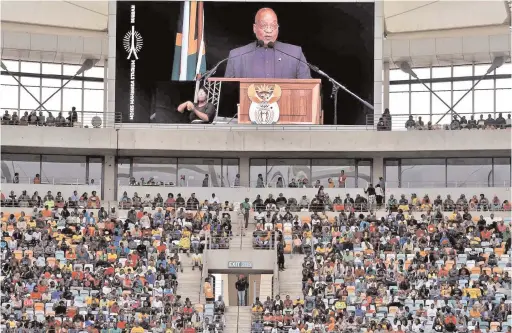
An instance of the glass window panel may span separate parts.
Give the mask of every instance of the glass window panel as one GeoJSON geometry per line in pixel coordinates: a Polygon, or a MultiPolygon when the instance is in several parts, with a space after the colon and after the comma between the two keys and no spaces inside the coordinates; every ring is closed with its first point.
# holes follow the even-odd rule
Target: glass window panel
{"type": "MultiPolygon", "coordinates": [[[[2,58],[2,61],[6,67],[9,72],[19,72],[19,61],[3,60],[2,58]]],[[[2,72],[5,70],[1,69],[2,72]]]]}
{"type": "Polygon", "coordinates": [[[393,187],[399,187],[399,165],[398,160],[386,160],[384,161],[385,167],[385,173],[384,178],[386,183],[386,187],[392,188],[393,187]]]}
{"type": "MultiPolygon", "coordinates": [[[[81,67],[82,66],[76,65],[72,65],[64,64],[63,67],[63,75],[74,76],[76,73],[81,67]]],[[[81,74],[80,76],[82,76],[81,74]]]]}
{"type": "Polygon", "coordinates": [[[84,76],[87,77],[93,77],[100,78],[104,78],[104,67],[94,67],[84,72],[84,76]]]}
{"type": "Polygon", "coordinates": [[[432,78],[450,78],[451,76],[451,67],[433,67],[432,70],[432,78]]]}
{"type": "Polygon", "coordinates": [[[410,78],[409,74],[406,73],[399,69],[392,69],[394,70],[390,70],[390,81],[405,80],[409,80],[410,78]]]}
{"type": "Polygon", "coordinates": [[[308,179],[308,183],[311,183],[310,159],[267,159],[267,182],[268,186],[276,187],[277,182],[280,177],[282,178],[284,187],[287,187],[292,181],[293,178],[296,181],[308,179]]]}
{"type": "Polygon", "coordinates": [[[447,161],[447,177],[448,187],[473,187],[492,186],[492,158],[449,158],[447,161]]]}
{"type": "Polygon", "coordinates": [[[411,93],[411,114],[430,114],[430,97],[431,93],[427,92],[417,92],[415,93],[411,93]]]}
{"type": "Polygon", "coordinates": [[[39,87],[41,84],[41,79],[39,78],[35,78],[31,77],[21,76],[20,79],[20,81],[23,85],[28,86],[32,86],[39,87]]]}
{"type": "MultiPolygon", "coordinates": [[[[438,114],[447,112],[449,108],[438,98],[434,95],[432,97],[432,113],[434,114],[438,114]]],[[[451,98],[451,92],[436,92],[436,93],[443,101],[449,105],[452,105],[451,98]]]]}
{"type": "Polygon", "coordinates": [[[417,188],[440,187],[445,187],[445,159],[402,159],[402,164],[400,173],[401,175],[401,187],[408,188],[417,188]]]}
{"type": "Polygon", "coordinates": [[[0,84],[3,88],[4,85],[18,85],[18,82],[9,74],[3,74],[3,72],[0,76],[0,84]]]}
{"type": "Polygon", "coordinates": [[[209,176],[209,186],[214,187],[221,187],[221,160],[219,159],[186,158],[180,158],[178,161],[178,184],[182,187],[182,176],[185,180],[183,185],[193,187],[201,187],[205,178],[205,174],[209,176]]]}
{"type": "Polygon", "coordinates": [[[2,154],[1,167],[2,177],[2,181],[12,182],[15,173],[19,174],[20,183],[29,183],[34,178],[36,174],[40,174],[40,155],[16,154],[2,154]]]}
{"type": "MultiPolygon", "coordinates": [[[[474,71],[474,76],[477,77],[483,76],[491,66],[490,64],[479,64],[481,65],[476,65],[474,66],[475,70],[474,71]]],[[[495,73],[493,72],[492,72],[488,75],[492,75],[495,73]]]]}
{"type": "Polygon", "coordinates": [[[84,88],[89,89],[94,89],[103,90],[104,88],[104,83],[102,82],[84,81],[84,88]]]}
{"type": "Polygon", "coordinates": [[[499,112],[511,112],[512,110],[512,91],[508,89],[506,90],[496,90],[496,111],[499,112]]]}
{"type": "MultiPolygon", "coordinates": [[[[357,163],[357,184],[356,184],[358,188],[365,188],[369,185],[368,184],[372,182],[372,161],[368,160],[359,160],[357,163]]],[[[376,179],[375,182],[377,181],[376,179]]]]}
{"type": "MultiPolygon", "coordinates": [[[[420,92],[429,91],[423,84],[419,84],[420,83],[416,84],[411,84],[411,91],[414,92],[420,92]]],[[[427,86],[429,86],[429,83],[426,83],[427,86]]]]}
{"type": "Polygon", "coordinates": [[[17,86],[3,86],[1,87],[0,88],[0,108],[4,109],[7,108],[18,109],[18,91],[19,87],[17,86]]]}
{"type": "MultiPolygon", "coordinates": [[[[50,111],[62,111],[61,104],[61,91],[58,91],[55,95],[50,98],[44,105],[45,108],[50,111]]],[[[44,101],[48,98],[53,94],[55,93],[56,89],[54,88],[42,88],[42,100],[44,101]]],[[[55,117],[58,114],[54,114],[55,117]]]]}
{"type": "Polygon", "coordinates": [[[390,84],[390,88],[389,86],[390,92],[409,92],[409,84],[390,84]]]}
{"type": "Polygon", "coordinates": [[[21,64],[21,68],[20,72],[29,73],[41,74],[41,64],[38,62],[23,62],[22,60],[21,64]]]}
{"type": "Polygon", "coordinates": [[[470,89],[473,85],[473,81],[466,80],[464,81],[454,81],[453,84],[453,89],[456,90],[462,90],[465,92],[470,89]]]}
{"type": "MultiPolygon", "coordinates": [[[[477,90],[482,89],[494,89],[494,79],[486,79],[488,78],[482,80],[476,85],[475,89],[477,90]]],[[[475,83],[477,82],[475,79],[475,83]]]]}
{"type": "Polygon", "coordinates": [[[496,82],[496,88],[512,88],[512,79],[497,79],[496,82]]]}
{"type": "Polygon", "coordinates": [[[467,92],[461,91],[454,91],[453,94],[453,105],[457,104],[456,105],[453,109],[457,112],[464,113],[471,113],[473,112],[472,101],[472,93],[474,92],[470,92],[465,96],[463,95],[467,92]],[[459,101],[460,97],[461,98],[463,99],[459,101]],[[464,96],[463,98],[461,97],[464,96]]]}
{"type": "Polygon", "coordinates": [[[51,184],[86,184],[86,156],[54,155],[43,155],[42,160],[41,181],[50,183],[51,184]]]}
{"type": "Polygon", "coordinates": [[[408,114],[410,113],[409,106],[409,93],[390,93],[390,113],[393,114],[408,114]]]}
{"type": "Polygon", "coordinates": [[[63,110],[66,111],[71,110],[72,107],[76,107],[77,112],[78,111],[82,111],[82,90],[78,89],[67,89],[65,88],[61,91],[63,91],[63,110]]]}
{"type": "Polygon", "coordinates": [[[473,76],[472,70],[472,66],[470,65],[464,65],[462,66],[454,66],[453,69],[453,75],[454,77],[473,76]]]}
{"type": "Polygon", "coordinates": [[[102,112],[104,103],[103,96],[103,91],[101,90],[84,90],[84,111],[93,111],[102,112]]]}
{"type": "MultiPolygon", "coordinates": [[[[75,79],[73,79],[67,83],[65,87],[68,88],[82,88],[83,86],[83,81],[75,79]]],[[[63,83],[65,83],[69,80],[63,80],[63,83]]]]}
{"type": "Polygon", "coordinates": [[[442,82],[438,83],[432,83],[432,90],[437,91],[451,91],[451,82],[442,82]]]}
{"type": "Polygon", "coordinates": [[[234,186],[236,177],[239,173],[239,160],[237,159],[222,159],[222,182],[221,180],[222,187],[230,187],[234,186]]]}
{"type": "Polygon", "coordinates": [[[90,157],[88,161],[89,172],[88,175],[89,180],[94,180],[95,185],[96,184],[100,184],[101,183],[103,179],[102,178],[103,158],[99,157],[90,157]]]}
{"type": "Polygon", "coordinates": [[[133,157],[133,168],[132,173],[134,178],[139,182],[143,177],[145,182],[152,178],[157,183],[163,182],[165,184],[171,183],[176,184],[176,179],[177,159],[173,158],[163,158],[133,157]]]}
{"type": "Polygon", "coordinates": [[[413,70],[417,75],[420,79],[424,80],[427,79],[427,80],[430,79],[431,72],[430,74],[430,68],[413,68],[413,70]]]}
{"type": "MultiPolygon", "coordinates": [[[[494,158],[494,187],[510,187],[511,179],[511,158],[494,158]]],[[[500,198],[501,200],[505,200],[504,198],[500,198]]]]}
{"type": "Polygon", "coordinates": [[[474,101],[475,105],[474,110],[475,113],[480,112],[484,112],[493,113],[494,111],[494,92],[491,90],[477,90],[473,93],[475,94],[474,101]]]}
{"type": "Polygon", "coordinates": [[[332,178],[336,187],[339,187],[339,178],[341,174],[341,171],[343,171],[346,177],[345,182],[345,188],[356,188],[356,175],[355,160],[351,159],[312,159],[312,184],[314,184],[318,179],[324,187],[328,187],[328,179],[332,178]]]}
{"type": "Polygon", "coordinates": [[[496,74],[512,74],[512,64],[510,63],[505,63],[500,67],[496,69],[496,74]]]}
{"type": "Polygon", "coordinates": [[[62,75],[62,66],[61,64],[43,63],[42,66],[42,72],[43,74],[62,75]]]}
{"type": "MultiPolygon", "coordinates": [[[[449,125],[451,122],[451,118],[450,114],[447,115],[443,117],[444,114],[440,114],[442,113],[435,115],[432,115],[432,124],[435,125],[438,121],[440,122],[436,125],[449,125]]],[[[469,117],[466,116],[466,117],[469,121],[469,117]]]]}
{"type": "MultiPolygon", "coordinates": [[[[128,158],[118,158],[117,163],[117,174],[118,184],[121,185],[129,185],[130,173],[130,159],[128,158]]],[[[123,195],[118,193],[118,197],[123,197],[121,196],[123,195]]],[[[132,195],[132,193],[129,194],[132,195]]]]}
{"type": "Polygon", "coordinates": [[[262,175],[264,184],[266,184],[266,160],[264,159],[250,159],[250,187],[257,187],[258,177],[260,174],[262,175]]]}
{"type": "Polygon", "coordinates": [[[20,89],[20,108],[23,109],[28,110],[32,110],[36,109],[39,105],[40,93],[40,87],[27,87],[27,90],[37,99],[34,99],[24,88],[20,89]]]}
{"type": "MultiPolygon", "coordinates": [[[[41,85],[45,87],[54,87],[59,88],[63,85],[62,80],[58,79],[47,79],[43,78],[42,81],[41,85]]],[[[53,89],[56,90],[58,89],[53,89]]]]}

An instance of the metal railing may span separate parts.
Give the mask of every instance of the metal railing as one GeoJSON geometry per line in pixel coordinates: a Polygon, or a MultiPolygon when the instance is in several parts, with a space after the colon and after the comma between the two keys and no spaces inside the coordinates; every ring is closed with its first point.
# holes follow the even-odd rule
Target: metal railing
{"type": "Polygon", "coordinates": [[[65,178],[47,177],[43,177],[39,178],[39,182],[34,182],[35,177],[19,177],[17,182],[12,181],[14,180],[8,181],[7,177],[1,177],[1,183],[8,184],[34,184],[39,185],[37,184],[56,185],[84,185],[101,186],[101,179],[92,179],[88,180],[85,178],[80,177],[76,178],[65,178]]]}
{"type": "Polygon", "coordinates": [[[500,187],[504,187],[506,188],[511,186],[511,181],[495,181],[493,187],[492,183],[487,182],[475,181],[447,181],[447,183],[443,181],[386,181],[386,188],[451,188],[473,188],[500,187]]]}
{"type": "Polygon", "coordinates": [[[4,114],[1,121],[1,125],[26,126],[62,127],[96,128],[114,127],[114,112],[92,111],[77,111],[77,119],[73,122],[70,121],[70,116],[68,112],[62,111],[62,118],[57,119],[60,112],[59,110],[50,110],[37,112],[35,117],[31,116],[33,109],[20,109],[20,110],[9,113],[11,119],[6,119],[4,114]],[[49,113],[52,112],[53,119],[49,119],[49,113]],[[13,119],[14,112],[16,112],[16,118],[13,119]]]}
{"type": "Polygon", "coordinates": [[[230,247],[230,237],[228,236],[222,237],[224,236],[209,236],[207,239],[207,249],[213,250],[220,249],[229,249],[230,247]]]}
{"type": "Polygon", "coordinates": [[[486,120],[489,114],[495,119],[500,114],[486,113],[457,113],[461,116],[457,117],[459,124],[452,124],[452,116],[447,116],[441,119],[442,115],[434,114],[435,115],[423,114],[390,114],[391,123],[387,120],[383,114],[366,114],[366,130],[391,131],[435,130],[487,129],[485,130],[502,129],[510,129],[511,125],[511,119],[507,119],[511,112],[502,112],[505,124],[495,125],[489,126],[486,120]],[[471,116],[474,116],[476,122],[474,126],[467,124],[460,124],[461,117],[465,117],[468,122],[471,120],[471,116]],[[406,123],[410,120],[410,115],[414,121],[414,126],[410,126],[406,123]],[[417,124],[421,116],[422,124],[417,124]],[[480,115],[484,115],[484,119],[480,119],[480,115]],[[440,120],[439,124],[436,123],[440,120]]]}

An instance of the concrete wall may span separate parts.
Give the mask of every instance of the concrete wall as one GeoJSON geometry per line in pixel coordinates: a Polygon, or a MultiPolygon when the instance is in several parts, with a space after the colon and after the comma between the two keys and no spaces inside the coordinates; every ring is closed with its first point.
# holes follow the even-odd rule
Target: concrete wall
{"type": "Polygon", "coordinates": [[[273,272],[276,258],[276,252],[271,250],[236,249],[231,249],[227,250],[207,250],[205,255],[207,260],[208,270],[222,271],[229,270],[229,273],[233,274],[237,274],[237,271],[243,272],[248,272],[253,271],[262,273],[261,271],[273,272]],[[238,269],[228,269],[228,261],[245,261],[252,262],[252,268],[240,270],[238,269]]]}
{"type": "Polygon", "coordinates": [[[6,183],[2,183],[1,191],[8,198],[10,191],[14,191],[17,197],[22,194],[23,189],[27,191],[27,195],[31,197],[36,190],[43,199],[48,191],[51,191],[54,196],[60,191],[65,200],[66,200],[73,195],[73,191],[77,191],[79,196],[86,192],[90,195],[92,191],[96,191],[99,196],[101,193],[101,185],[62,185],[40,184],[25,184],[21,183],[17,184],[6,183]]]}
{"type": "Polygon", "coordinates": [[[392,194],[399,200],[401,194],[405,194],[407,199],[410,200],[410,193],[416,193],[418,197],[422,198],[427,193],[432,201],[440,194],[443,200],[444,200],[449,193],[455,202],[463,193],[468,200],[475,194],[479,198],[480,194],[484,194],[488,200],[492,200],[495,195],[499,198],[502,203],[505,199],[511,201],[511,195],[510,188],[500,188],[496,187],[492,188],[480,187],[482,188],[386,188],[386,195],[388,196],[392,194]]]}
{"type": "MultiPolygon", "coordinates": [[[[206,188],[202,187],[166,187],[144,186],[119,186],[118,191],[118,198],[120,200],[125,190],[131,199],[135,191],[142,199],[146,194],[150,194],[153,199],[159,192],[163,198],[167,198],[168,193],[173,193],[175,198],[179,192],[183,197],[188,198],[191,193],[195,193],[197,198],[201,201],[206,199],[211,200],[213,192],[223,202],[227,200],[231,202],[242,202],[245,198],[249,198],[251,203],[255,200],[256,196],[259,194],[263,200],[267,198],[268,194],[272,194],[276,199],[280,192],[287,198],[293,197],[299,201],[303,195],[307,195],[308,199],[312,200],[317,193],[319,189],[311,188],[304,188],[300,189],[294,188],[222,188],[210,187],[206,188]]],[[[326,188],[325,191],[333,199],[339,194],[343,199],[348,192],[354,199],[357,194],[365,194],[362,188],[343,189],[338,188],[330,189],[326,188]]]]}
{"type": "Polygon", "coordinates": [[[302,153],[309,152],[305,156],[312,157],[311,153],[338,156],[362,156],[373,157],[377,155],[390,157],[453,156],[463,157],[468,155],[481,156],[483,151],[488,156],[509,154],[511,149],[510,130],[484,131],[416,131],[412,133],[405,131],[388,132],[366,131],[333,131],[333,126],[317,126],[318,130],[300,130],[300,127],[273,127],[239,126],[235,127],[211,125],[189,125],[172,130],[155,128],[149,129],[123,129],[105,128],[101,129],[73,128],[57,128],[50,130],[43,127],[26,127],[20,132],[17,126],[2,126],[2,152],[68,153],[115,154],[118,148],[121,155],[158,156],[175,154],[179,156],[202,156],[214,154],[219,157],[237,156],[241,153],[250,153],[254,156],[267,156],[272,153],[287,153],[286,157],[298,156],[302,153]]]}

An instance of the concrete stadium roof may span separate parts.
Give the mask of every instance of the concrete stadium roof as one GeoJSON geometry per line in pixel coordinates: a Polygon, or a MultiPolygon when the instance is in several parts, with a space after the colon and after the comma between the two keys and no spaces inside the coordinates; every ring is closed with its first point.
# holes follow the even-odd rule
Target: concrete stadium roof
{"type": "Polygon", "coordinates": [[[108,19],[108,1],[68,1],[64,0],[50,1],[30,1],[9,0],[5,1],[1,1],[1,18],[2,22],[8,22],[21,23],[33,25],[60,27],[84,30],[106,31],[108,19]]]}
{"type": "Polygon", "coordinates": [[[422,31],[435,31],[439,30],[494,26],[510,24],[510,8],[507,2],[502,0],[492,1],[488,0],[484,1],[439,0],[423,1],[396,1],[384,0],[384,7],[385,31],[389,33],[417,32],[422,31]]]}
{"type": "MultiPolygon", "coordinates": [[[[448,29],[456,29],[479,26],[489,26],[510,24],[510,10],[506,1],[502,0],[471,1],[463,0],[399,1],[384,0],[385,32],[392,34],[396,33],[443,30],[448,29]]],[[[11,22],[101,31],[106,31],[108,18],[108,1],[33,1],[5,0],[1,3],[1,21],[11,22]]]]}

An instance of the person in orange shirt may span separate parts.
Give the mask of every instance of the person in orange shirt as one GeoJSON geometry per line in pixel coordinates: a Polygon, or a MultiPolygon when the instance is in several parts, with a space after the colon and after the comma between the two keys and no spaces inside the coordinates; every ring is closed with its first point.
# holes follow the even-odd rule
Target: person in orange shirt
{"type": "Polygon", "coordinates": [[[473,306],[470,311],[470,317],[473,318],[480,318],[481,316],[481,315],[480,311],[477,306],[473,306]]]}

